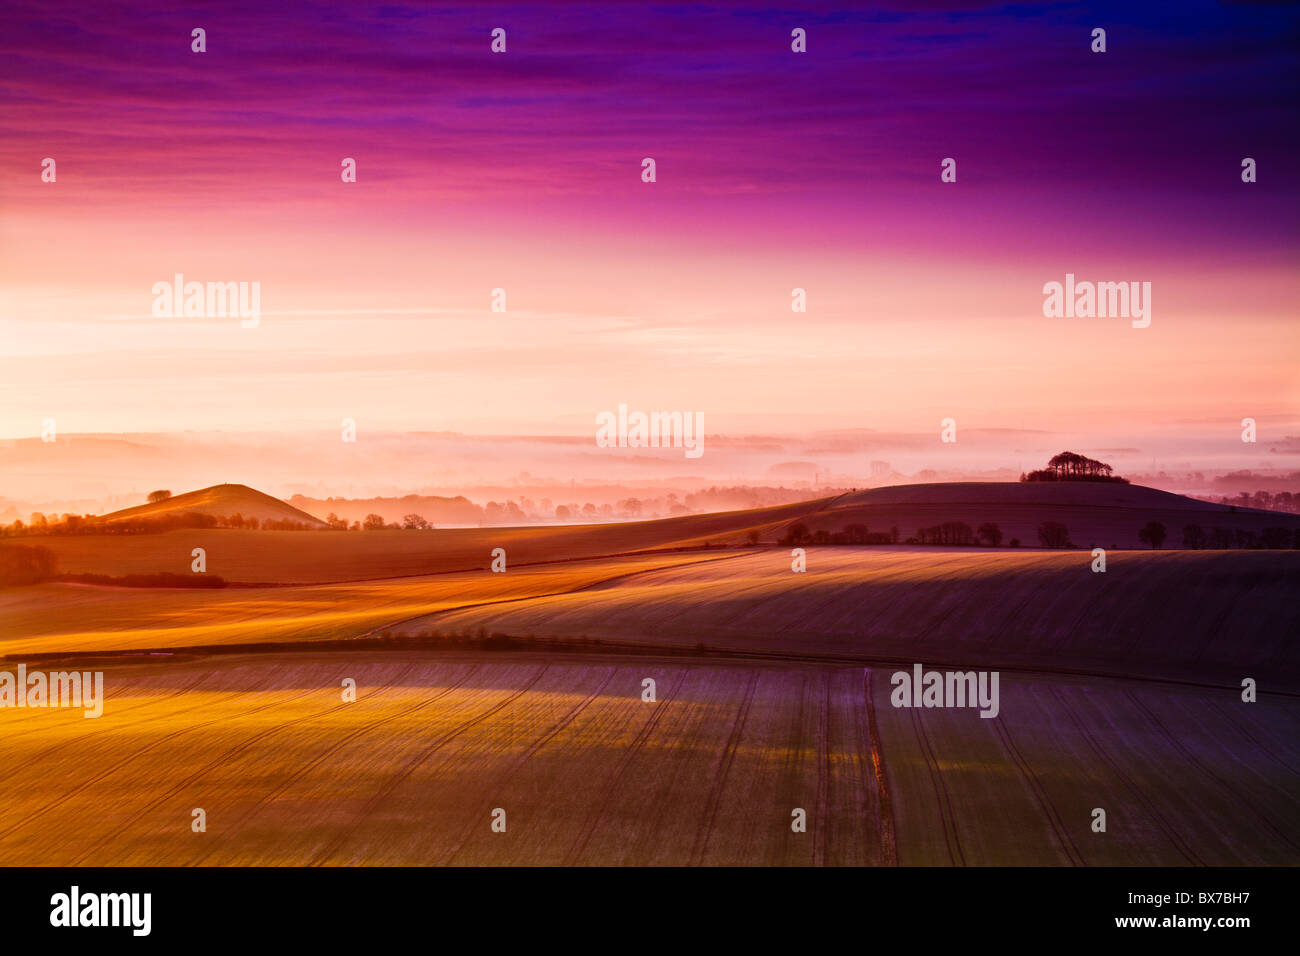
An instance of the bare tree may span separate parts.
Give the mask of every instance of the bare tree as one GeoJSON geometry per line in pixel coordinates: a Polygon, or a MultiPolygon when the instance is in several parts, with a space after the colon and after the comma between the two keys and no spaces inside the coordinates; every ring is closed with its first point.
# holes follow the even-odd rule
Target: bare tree
{"type": "Polygon", "coordinates": [[[1069,544],[1069,533],[1067,527],[1059,522],[1048,521],[1043,523],[1038,530],[1038,537],[1043,546],[1049,548],[1066,548],[1069,544]]]}
{"type": "Polygon", "coordinates": [[[1151,521],[1138,531],[1139,540],[1145,543],[1149,543],[1152,549],[1159,549],[1167,537],[1166,527],[1161,522],[1151,521]]]}

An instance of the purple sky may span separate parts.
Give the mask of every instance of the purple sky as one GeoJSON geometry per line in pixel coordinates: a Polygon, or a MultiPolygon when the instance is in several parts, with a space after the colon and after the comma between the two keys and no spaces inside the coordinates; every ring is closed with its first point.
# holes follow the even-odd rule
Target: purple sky
{"type": "Polygon", "coordinates": [[[750,434],[855,427],[933,434],[948,414],[970,428],[1066,431],[1127,448],[1187,426],[1213,444],[1256,416],[1264,442],[1300,433],[1300,335],[1296,330],[1300,188],[1296,6],[1182,3],[1143,13],[1130,5],[903,3],[850,12],[823,5],[431,5],[231,4],[161,14],[131,2],[94,9],[9,2],[0,14],[0,438],[34,436],[47,416],[68,433],[335,428],[345,415],[376,429],[582,434],[615,405],[704,411],[711,431],[750,434]],[[265,318],[255,331],[218,321],[152,320],[150,286],[179,271],[194,280],[260,280],[265,318]],[[1154,325],[1044,319],[1041,287],[1070,271],[1095,280],[1152,281],[1154,325]],[[509,313],[486,311],[494,287],[510,291],[509,313]],[[340,158],[357,158],[358,183],[340,184],[340,158]],[[809,312],[791,315],[791,288],[807,288],[809,312]],[[58,183],[40,182],[39,162],[57,157],[58,183]],[[940,184],[939,161],[957,159],[958,182],[940,184]],[[1258,160],[1259,182],[1240,182],[1242,157],[1258,160]],[[491,54],[489,32],[507,29],[508,53],[491,54]],[[808,53],[790,52],[792,28],[807,29],[808,53]],[[654,185],[638,178],[644,156],[659,163],[654,185]],[[1090,32],[1107,29],[1107,53],[1090,52],[1090,32]],[[207,53],[190,52],[194,26],[207,30],[207,53]]]}

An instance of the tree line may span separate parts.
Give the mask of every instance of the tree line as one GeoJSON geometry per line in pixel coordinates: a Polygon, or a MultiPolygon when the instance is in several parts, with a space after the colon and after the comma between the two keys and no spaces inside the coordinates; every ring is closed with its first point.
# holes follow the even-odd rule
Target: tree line
{"type": "Polygon", "coordinates": [[[1262,490],[1253,493],[1241,492],[1234,496],[1209,497],[1203,500],[1232,507],[1239,507],[1295,513],[1300,513],[1300,494],[1286,491],[1274,493],[1262,490]]]}
{"type": "Polygon", "coordinates": [[[93,573],[59,573],[56,556],[49,548],[37,545],[6,544],[0,547],[0,587],[24,586],[51,581],[147,588],[224,588],[228,583],[220,576],[209,574],[179,574],[171,572],[133,573],[122,576],[115,576],[93,573]]]}
{"type": "MultiPolygon", "coordinates": [[[[1300,550],[1300,531],[1285,527],[1269,527],[1256,531],[1215,527],[1205,529],[1197,524],[1188,524],[1182,528],[1181,549],[1233,550],[1237,549],[1300,550]]],[[[900,543],[900,532],[896,526],[885,532],[870,532],[865,524],[851,524],[839,531],[820,529],[813,533],[804,522],[794,522],[777,542],[784,546],[811,545],[888,545],[900,543]]],[[[951,521],[919,529],[901,543],[907,545],[1001,547],[1005,535],[996,522],[985,522],[974,528],[965,522],[951,521]]],[[[1070,549],[1080,547],[1071,540],[1068,526],[1058,521],[1044,521],[1037,529],[1038,543],[1046,549],[1070,549]]],[[[1169,531],[1163,522],[1149,521],[1137,530],[1138,540],[1154,550],[1162,548],[1169,539],[1169,531]]],[[[1008,542],[1009,547],[1021,547],[1021,539],[1013,537],[1008,542]]],[[[757,532],[750,532],[750,544],[756,544],[759,536],[757,532]]]]}
{"type": "Polygon", "coordinates": [[[304,531],[319,530],[319,526],[287,519],[259,519],[253,516],[244,517],[241,513],[219,516],[197,512],[179,512],[161,515],[129,517],[106,521],[98,516],[69,514],[53,516],[53,520],[41,513],[33,513],[29,523],[18,520],[0,527],[0,537],[154,534],[177,529],[233,528],[238,529],[288,531],[304,531]]]}

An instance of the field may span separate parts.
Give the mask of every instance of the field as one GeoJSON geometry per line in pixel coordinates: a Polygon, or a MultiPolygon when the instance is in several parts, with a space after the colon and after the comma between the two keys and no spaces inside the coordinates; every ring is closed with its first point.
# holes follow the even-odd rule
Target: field
{"type": "Polygon", "coordinates": [[[410,532],[199,532],[39,539],[107,574],[159,570],[158,559],[210,534],[210,566],[231,559],[256,586],[189,590],[50,583],[0,590],[0,669],[103,670],[107,697],[102,718],[86,720],[79,709],[0,709],[0,864],[269,864],[1294,865],[1300,861],[1300,670],[1295,649],[1300,552],[1115,551],[1099,575],[1087,550],[808,546],[806,572],[792,572],[789,547],[721,545],[726,536],[816,518],[845,504],[823,500],[781,509],[596,527],[410,532]],[[891,677],[912,667],[999,672],[998,716],[985,720],[974,707],[895,707],[891,677]],[[507,572],[488,571],[490,547],[508,548],[507,572]],[[1242,678],[1258,681],[1258,702],[1242,701],[1242,678]],[[205,811],[206,832],[190,829],[194,809],[205,811]],[[1092,829],[1095,809],[1105,810],[1106,831],[1092,829]],[[356,700],[344,700],[344,679],[356,681],[356,700]],[[495,810],[505,811],[505,832],[492,829],[495,810]]]}
{"type": "Polygon", "coordinates": [[[806,521],[810,529],[838,530],[853,522],[864,524],[876,532],[898,527],[902,541],[916,534],[918,529],[952,521],[963,522],[974,528],[985,522],[997,523],[1007,542],[1016,537],[1024,546],[1038,546],[1038,527],[1048,519],[1066,525],[1072,542],[1081,548],[1146,548],[1137,532],[1150,521],[1164,524],[1168,533],[1167,547],[1181,547],[1183,528],[1193,523],[1208,532],[1211,528],[1258,533],[1269,527],[1300,529],[1300,516],[1213,504],[1143,486],[1109,483],[1016,483],[962,482],[877,488],[831,499],[806,521]]]}
{"type": "MultiPolygon", "coordinates": [[[[949,521],[999,524],[1006,542],[1018,537],[1022,547],[1037,547],[1037,527],[1048,519],[1065,523],[1075,544],[1088,548],[1146,549],[1136,535],[1147,521],[1161,521],[1169,531],[1168,547],[1180,546],[1184,526],[1258,532],[1272,526],[1300,529],[1300,515],[1227,508],[1140,486],[1099,484],[955,483],[887,487],[769,508],[610,524],[590,525],[341,532],[190,529],[138,535],[39,536],[20,540],[53,550],[61,572],[76,574],[190,573],[193,548],[205,548],[208,572],[238,583],[311,584],[365,580],[488,568],[493,549],[505,548],[511,566],[598,557],[639,551],[747,545],[752,537],[771,545],[799,521],[811,531],[839,531],[851,524],[864,524],[875,533],[897,528],[902,542],[922,528],[949,521]]],[[[268,518],[306,520],[311,517],[243,486],[225,485],[103,517],[110,526],[125,516],[163,517],[189,511],[197,499],[206,513],[258,514],[268,518]]]]}
{"type": "Polygon", "coordinates": [[[1089,553],[815,547],[808,549],[806,573],[792,573],[790,551],[731,552],[731,559],[666,568],[580,592],[438,611],[387,629],[386,633],[447,635],[487,630],[518,636],[585,637],[607,641],[719,648],[780,655],[938,661],[1179,678],[1237,685],[1242,673],[1266,672],[1273,685],[1300,691],[1294,635],[1300,632],[1300,554],[1289,552],[1128,552],[1112,555],[1105,573],[1092,573],[1089,553]]]}
{"type": "Polygon", "coordinates": [[[330,585],[219,589],[131,588],[63,583],[48,583],[0,591],[0,619],[5,623],[0,648],[6,656],[35,653],[114,651],[293,641],[326,641],[360,637],[378,629],[441,609],[461,608],[484,602],[507,602],[541,594],[580,593],[604,583],[662,568],[718,559],[718,554],[700,552],[684,555],[649,555],[521,567],[501,574],[482,571],[330,585]]]}
{"type": "Polygon", "coordinates": [[[38,544],[54,552],[61,572],[79,574],[190,573],[192,548],[205,548],[208,572],[237,583],[310,584],[383,579],[489,568],[493,549],[505,548],[509,567],[574,560],[650,550],[696,549],[705,545],[742,544],[750,529],[772,530],[817,511],[822,503],[806,503],[754,511],[600,525],[347,532],[305,531],[255,531],[232,529],[187,529],[141,535],[40,536],[21,539],[19,543],[38,544]]]}
{"type": "Polygon", "coordinates": [[[894,709],[886,672],[877,668],[641,659],[602,655],[413,653],[394,657],[342,651],[325,661],[300,651],[222,659],[111,666],[105,717],[90,721],[70,712],[3,712],[0,855],[6,864],[738,864],[1294,864],[1300,832],[1294,810],[1300,719],[1293,703],[1268,701],[1246,708],[1232,694],[1119,680],[1100,687],[1081,679],[1007,676],[1000,720],[982,720],[974,711],[894,709]],[[346,675],[358,682],[358,701],[342,704],[338,687],[346,675]],[[642,680],[649,676],[660,688],[655,704],[641,701],[642,680]],[[1095,806],[1108,810],[1107,833],[1089,829],[1095,806]],[[790,830],[795,808],[807,811],[807,832],[790,830]],[[207,832],[191,832],[193,809],[206,812],[207,832]],[[507,812],[504,834],[489,826],[496,807],[507,812]]]}

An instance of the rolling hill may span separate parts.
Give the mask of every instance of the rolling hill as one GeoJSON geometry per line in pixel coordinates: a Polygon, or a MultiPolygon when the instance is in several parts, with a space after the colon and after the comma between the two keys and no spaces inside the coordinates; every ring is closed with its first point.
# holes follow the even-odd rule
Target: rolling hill
{"type": "Polygon", "coordinates": [[[900,485],[854,492],[834,499],[804,522],[810,530],[842,531],[849,524],[864,524],[873,532],[898,528],[900,542],[914,536],[918,529],[948,522],[964,522],[975,528],[986,522],[998,523],[1006,542],[1017,537],[1023,546],[1037,547],[1037,528],[1046,521],[1060,522],[1068,528],[1071,541],[1079,547],[1145,548],[1137,533],[1149,521],[1163,522],[1169,535],[1165,547],[1180,548],[1184,526],[1196,524],[1208,533],[1215,529],[1259,533],[1270,526],[1300,530],[1300,515],[1215,504],[1143,486],[1118,483],[1072,482],[962,482],[956,483],[900,485]]]}
{"type": "Polygon", "coordinates": [[[327,527],[323,521],[276,498],[242,484],[220,484],[114,512],[99,517],[97,522],[109,524],[136,519],[156,519],[171,515],[194,513],[223,517],[239,514],[244,518],[255,518],[259,521],[288,521],[297,522],[313,527],[327,527]]]}
{"type": "MultiPolygon", "coordinates": [[[[1164,520],[1176,545],[1183,523],[1240,528],[1296,525],[1297,516],[1233,510],[1135,486],[966,484],[879,489],[780,507],[613,525],[355,532],[180,528],[160,533],[37,536],[67,570],[187,573],[192,546],[207,548],[208,571],[238,582],[333,582],[274,587],[150,588],[50,582],[0,590],[0,650],[6,665],[104,670],[104,720],[88,722],[76,708],[0,708],[0,822],[0,862],[52,865],[431,864],[1294,865],[1300,850],[1295,803],[1300,677],[1295,642],[1300,551],[1117,551],[1098,574],[1087,551],[1004,547],[808,546],[806,568],[795,574],[789,547],[771,547],[794,522],[837,532],[850,522],[903,533],[942,521],[999,522],[1007,535],[1032,541],[1040,521],[1061,520],[1081,546],[1164,520]],[[1001,671],[998,719],[984,719],[969,708],[899,708],[892,699],[892,673],[913,664],[1001,671]],[[187,839],[193,807],[210,813],[211,838],[187,839]],[[488,570],[492,548],[508,550],[508,574],[488,570]],[[1089,827],[1096,806],[1112,814],[1105,837],[1089,827]],[[488,814],[508,808],[509,831],[493,832],[488,814]],[[1258,702],[1241,696],[1243,677],[1259,680],[1258,702]],[[796,809],[807,812],[806,832],[790,828],[796,809]]],[[[121,513],[165,516],[200,507],[296,521],[295,509],[241,486],[225,485],[121,513]]]]}
{"type": "MultiPolygon", "coordinates": [[[[798,521],[813,531],[838,532],[855,523],[875,533],[897,528],[902,543],[919,529],[947,522],[998,523],[1006,546],[1015,537],[1023,548],[1038,547],[1037,528],[1046,521],[1062,522],[1077,547],[1144,548],[1137,533],[1149,521],[1161,521],[1169,532],[1164,548],[1182,547],[1184,526],[1196,523],[1208,534],[1215,529],[1256,533],[1273,526],[1300,531],[1300,516],[1213,504],[1141,486],[1085,483],[953,483],[897,486],[766,508],[607,524],[312,533],[221,528],[196,528],[130,535],[35,536],[24,539],[53,551],[61,572],[106,574],[188,573],[191,548],[206,548],[211,572],[234,582],[294,584],[355,581],[486,568],[493,548],[506,548],[511,566],[582,559],[644,551],[776,543],[798,521]]],[[[196,512],[225,516],[232,514],[325,527],[316,517],[246,486],[226,484],[109,514],[97,520],[107,523],[196,512]]]]}

